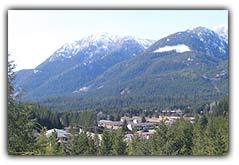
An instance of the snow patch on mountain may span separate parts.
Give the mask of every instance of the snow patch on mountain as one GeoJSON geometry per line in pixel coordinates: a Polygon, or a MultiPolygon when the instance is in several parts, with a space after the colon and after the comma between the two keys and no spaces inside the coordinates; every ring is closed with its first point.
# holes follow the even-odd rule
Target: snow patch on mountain
{"type": "Polygon", "coordinates": [[[227,54],[228,47],[227,46],[228,41],[227,40],[227,28],[224,26],[217,26],[216,28],[212,29],[207,28],[198,26],[200,27],[191,28],[186,31],[191,36],[194,41],[196,41],[198,37],[201,43],[198,43],[198,45],[204,44],[203,45],[198,47],[197,50],[198,51],[202,51],[207,53],[208,54],[222,56],[226,56],[227,54]]]}
{"type": "Polygon", "coordinates": [[[83,87],[78,90],[73,91],[72,93],[78,93],[82,92],[86,92],[91,88],[88,86],[89,87],[85,86],[83,87]]]}
{"type": "Polygon", "coordinates": [[[39,72],[40,71],[35,69],[33,70],[34,74],[35,74],[39,72]]]}
{"type": "Polygon", "coordinates": [[[139,39],[135,38],[136,41],[140,44],[146,49],[147,48],[156,41],[148,39],[139,39]]]}
{"type": "Polygon", "coordinates": [[[193,58],[189,57],[188,56],[187,61],[193,61],[193,58]]]}
{"type": "Polygon", "coordinates": [[[154,51],[155,52],[164,52],[171,51],[175,51],[179,53],[184,53],[182,52],[190,51],[190,48],[187,46],[183,44],[177,44],[179,45],[167,46],[161,47],[154,51]]]}
{"type": "Polygon", "coordinates": [[[90,87],[83,87],[79,89],[80,93],[82,91],[83,92],[87,92],[88,91],[90,87]]]}

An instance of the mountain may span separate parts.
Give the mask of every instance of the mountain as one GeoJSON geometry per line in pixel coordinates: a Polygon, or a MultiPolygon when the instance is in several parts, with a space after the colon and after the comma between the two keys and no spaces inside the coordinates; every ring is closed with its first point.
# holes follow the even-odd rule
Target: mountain
{"type": "Polygon", "coordinates": [[[220,26],[216,26],[213,28],[213,32],[214,31],[220,35],[223,39],[225,39],[226,42],[228,42],[228,27],[225,25],[218,25],[220,26]]]}
{"type": "MultiPolygon", "coordinates": [[[[138,107],[153,108],[176,106],[181,107],[193,107],[228,95],[228,42],[217,33],[207,28],[201,27],[197,27],[172,34],[155,42],[151,42],[146,40],[140,42],[132,37],[117,39],[110,37],[106,40],[112,41],[113,48],[105,58],[105,53],[95,53],[95,49],[91,47],[95,41],[86,46],[92,48],[81,55],[75,55],[67,52],[77,52],[75,48],[79,46],[64,46],[37,68],[35,68],[36,75],[41,73],[44,68],[56,74],[50,78],[38,87],[38,91],[34,90],[27,96],[32,99],[37,95],[37,100],[42,104],[56,110],[98,108],[121,108],[134,106],[138,107]],[[76,62],[73,68],[63,69],[68,65],[67,60],[74,59],[71,63],[76,62]],[[48,91],[52,91],[56,95],[49,95],[48,91]],[[58,96],[56,97],[43,97],[46,96],[58,96]],[[143,43],[149,43],[143,47],[143,43]],[[116,47],[121,47],[117,49],[113,49],[116,47]],[[92,64],[88,62],[92,60],[92,64]],[[42,97],[38,97],[44,93],[42,97]],[[57,66],[57,69],[53,68],[57,66]]],[[[105,44],[98,43],[96,47],[98,48],[105,44]]],[[[85,51],[84,47],[80,52],[85,51]]]]}
{"type": "Polygon", "coordinates": [[[170,46],[174,45],[174,46],[178,45],[185,46],[184,48],[188,48],[188,49],[193,51],[202,52],[210,56],[214,56],[220,58],[225,58],[225,60],[228,56],[228,47],[227,42],[223,39],[222,39],[220,35],[213,31],[207,28],[203,27],[196,27],[198,28],[189,29],[185,31],[176,33],[168,36],[158,41],[147,50],[148,52],[157,51],[156,49],[158,48],[162,48],[165,46],[170,46]]]}
{"type": "MultiPolygon", "coordinates": [[[[222,97],[228,93],[228,47],[226,42],[216,33],[206,28],[199,27],[197,28],[173,34],[161,39],[153,44],[142,54],[132,59],[120,63],[112,67],[82,88],[77,93],[78,97],[87,98],[104,98],[109,97],[112,99],[139,99],[145,97],[142,100],[173,98],[177,100],[183,99],[192,104],[192,102],[201,100],[205,101],[222,97]]],[[[182,104],[178,102],[172,101],[176,104],[182,104]]]]}
{"type": "Polygon", "coordinates": [[[109,68],[118,63],[131,58],[141,53],[154,41],[145,39],[137,39],[133,37],[129,36],[115,36],[105,33],[101,34],[97,34],[86,37],[78,41],[72,43],[68,43],[64,45],[59,49],[55,52],[47,59],[41,64],[32,70],[22,70],[16,73],[16,77],[15,86],[17,90],[24,89],[25,93],[26,93],[25,98],[28,99],[32,99],[49,96],[65,95],[70,94],[76,90],[77,90],[86,83],[92,80],[109,68]]]}

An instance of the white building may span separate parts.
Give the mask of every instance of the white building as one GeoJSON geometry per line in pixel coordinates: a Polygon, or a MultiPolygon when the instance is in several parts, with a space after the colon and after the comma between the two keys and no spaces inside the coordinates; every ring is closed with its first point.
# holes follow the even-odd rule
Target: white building
{"type": "Polygon", "coordinates": [[[58,129],[50,129],[52,130],[48,130],[46,133],[46,137],[48,138],[54,133],[52,132],[56,132],[58,141],[61,142],[65,142],[69,140],[71,134],[64,130],[58,129]]]}

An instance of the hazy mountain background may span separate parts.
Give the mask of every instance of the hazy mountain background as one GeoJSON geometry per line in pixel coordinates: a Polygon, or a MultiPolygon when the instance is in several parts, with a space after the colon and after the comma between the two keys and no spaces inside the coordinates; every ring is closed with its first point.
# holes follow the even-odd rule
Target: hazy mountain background
{"type": "Polygon", "coordinates": [[[15,82],[16,93],[23,93],[22,101],[36,101],[54,110],[73,110],[105,108],[120,108],[132,106],[155,107],[167,107],[174,106],[187,107],[196,106],[211,101],[216,100],[228,95],[228,40],[227,29],[219,28],[213,30],[203,27],[198,27],[184,31],[175,33],[156,41],[148,39],[140,39],[130,36],[115,36],[105,33],[98,35],[92,35],[74,42],[65,44],[41,64],[33,69],[17,71],[15,82]]]}

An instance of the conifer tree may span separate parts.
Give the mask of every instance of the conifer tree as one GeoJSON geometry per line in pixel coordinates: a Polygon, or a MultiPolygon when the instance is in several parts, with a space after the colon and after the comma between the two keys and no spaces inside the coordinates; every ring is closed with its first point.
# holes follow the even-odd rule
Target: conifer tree
{"type": "Polygon", "coordinates": [[[156,135],[152,138],[152,148],[154,155],[165,155],[166,153],[165,145],[167,142],[168,127],[166,126],[164,122],[161,122],[158,127],[156,135]]]}
{"type": "Polygon", "coordinates": [[[12,82],[14,78],[14,70],[15,66],[14,66],[13,62],[8,62],[8,81],[7,106],[8,106],[7,113],[8,120],[7,118],[8,139],[8,152],[9,154],[18,155],[30,155],[34,154],[34,138],[33,136],[34,120],[31,119],[32,110],[29,106],[22,104],[16,101],[14,95],[14,88],[12,82]]]}
{"type": "Polygon", "coordinates": [[[207,144],[206,145],[205,136],[206,136],[204,132],[206,131],[203,129],[205,126],[203,127],[200,122],[196,122],[198,123],[195,123],[193,130],[193,140],[192,151],[192,155],[201,156],[206,155],[205,149],[207,144]]]}
{"type": "Polygon", "coordinates": [[[43,128],[40,133],[38,137],[37,138],[36,144],[37,148],[36,150],[37,150],[36,156],[37,155],[46,155],[47,140],[46,133],[46,128],[43,128]]]}
{"type": "Polygon", "coordinates": [[[167,135],[167,139],[166,148],[167,155],[189,155],[191,154],[192,138],[192,128],[191,124],[183,119],[179,119],[171,126],[167,135]]]}
{"type": "Polygon", "coordinates": [[[89,149],[88,142],[88,138],[85,132],[83,130],[80,134],[75,136],[73,141],[72,148],[72,154],[75,155],[88,155],[88,147],[89,149]]]}
{"type": "Polygon", "coordinates": [[[57,134],[58,133],[54,131],[50,137],[48,138],[48,142],[46,146],[46,155],[63,155],[65,154],[64,149],[64,147],[63,142],[58,141],[57,134]]]}
{"type": "Polygon", "coordinates": [[[112,147],[113,151],[113,155],[125,155],[126,153],[126,149],[127,145],[125,141],[124,140],[124,135],[122,129],[119,129],[119,131],[118,129],[114,135],[113,140],[113,145],[112,147]]]}
{"type": "Polygon", "coordinates": [[[103,132],[101,145],[100,148],[100,154],[103,155],[112,155],[113,138],[113,134],[110,132],[106,130],[106,131],[103,132]]]}

